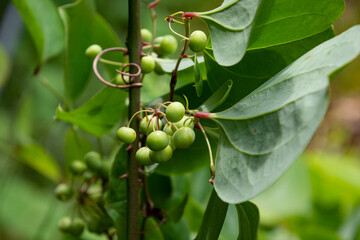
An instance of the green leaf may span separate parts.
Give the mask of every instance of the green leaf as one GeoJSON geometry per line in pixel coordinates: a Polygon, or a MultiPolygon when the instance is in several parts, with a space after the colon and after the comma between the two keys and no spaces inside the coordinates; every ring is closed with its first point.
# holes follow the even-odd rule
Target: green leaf
{"type": "Polygon", "coordinates": [[[228,207],[228,204],[224,202],[218,197],[217,193],[213,190],[203,217],[202,223],[197,236],[195,240],[217,240],[220,234],[226,215],[228,207]]]}
{"type": "Polygon", "coordinates": [[[233,81],[231,80],[229,80],[226,82],[215,92],[199,107],[200,111],[205,111],[209,112],[215,109],[223,103],[227,98],[233,85],[233,81]]]}
{"type": "Polygon", "coordinates": [[[292,163],[302,152],[312,137],[320,123],[327,109],[328,103],[328,92],[329,76],[355,58],[360,52],[360,26],[355,26],[344,33],[324,43],[307,53],[232,107],[222,112],[217,113],[212,116],[222,128],[217,154],[215,188],[220,198],[227,202],[238,203],[245,201],[255,196],[274,182],[292,163]]]}
{"type": "Polygon", "coordinates": [[[209,86],[214,91],[221,87],[224,83],[230,79],[233,81],[234,85],[226,101],[220,109],[225,109],[233,105],[241,99],[243,98],[298,58],[316,46],[334,36],[333,29],[328,29],[325,31],[312,37],[287,44],[279,46],[271,47],[264,49],[254,50],[248,51],[241,62],[233,66],[229,67],[220,66],[215,60],[212,53],[209,49],[204,52],[209,86]]]}
{"type": "Polygon", "coordinates": [[[190,182],[187,176],[173,176],[169,177],[156,174],[152,174],[148,179],[148,186],[151,198],[154,203],[155,207],[166,210],[168,214],[175,223],[180,220],[187,202],[190,182]],[[160,189],[159,186],[163,186],[160,189]]]}
{"type": "Polygon", "coordinates": [[[0,44],[0,90],[5,83],[9,75],[10,71],[10,60],[5,50],[2,46],[2,44],[0,44]]]}
{"type": "Polygon", "coordinates": [[[227,0],[219,7],[208,12],[196,13],[196,15],[204,20],[209,27],[214,55],[217,62],[223,66],[230,66],[239,62],[243,57],[246,51],[248,44],[251,30],[256,12],[260,4],[261,0],[227,0]]]}
{"type": "MultiPolygon", "coordinates": [[[[177,223],[171,222],[167,222],[167,223],[160,226],[161,231],[164,237],[164,239],[169,240],[190,240],[190,232],[189,227],[186,220],[183,218],[178,222],[177,223]]],[[[155,238],[151,239],[153,240],[154,239],[155,240],[155,238]]]]}
{"type": "Polygon", "coordinates": [[[87,132],[96,136],[100,136],[110,131],[119,121],[124,114],[126,108],[125,101],[127,94],[124,90],[109,87],[105,87],[98,93],[92,98],[84,104],[78,108],[70,112],[66,112],[59,106],[56,111],[56,118],[65,121],[69,122],[77,126],[83,130],[87,132]]]}
{"type": "Polygon", "coordinates": [[[146,220],[145,229],[145,231],[148,230],[144,235],[144,239],[147,240],[165,240],[165,239],[159,227],[158,228],[158,224],[154,218],[151,217],[146,220]]]}
{"type": "Polygon", "coordinates": [[[195,86],[197,95],[199,98],[202,94],[203,88],[203,81],[201,73],[199,64],[197,59],[197,55],[195,53],[194,59],[194,63],[195,81],[195,86]]]}
{"type": "Polygon", "coordinates": [[[85,55],[85,51],[91,44],[99,44],[103,49],[113,47],[117,47],[120,45],[115,32],[114,32],[110,26],[95,10],[95,5],[93,0],[79,0],[73,3],[63,6],[59,10],[65,26],[66,44],[65,69],[65,84],[67,96],[72,100],[74,100],[78,98],[85,88],[92,72],[92,59],[90,59],[85,55]]]}
{"type": "MultiPolygon", "coordinates": [[[[156,58],[156,60],[159,64],[164,72],[169,73],[171,73],[175,68],[178,59],[172,59],[156,58]]],[[[183,58],[180,63],[178,70],[178,71],[182,71],[189,68],[195,66],[194,61],[193,61],[189,58],[183,58]]],[[[198,56],[197,59],[198,63],[200,64],[204,63],[204,57],[202,56],[198,56]]]]}
{"type": "Polygon", "coordinates": [[[250,202],[246,202],[239,204],[235,204],[238,215],[239,227],[239,231],[238,240],[256,240],[257,238],[257,231],[259,224],[259,211],[256,205],[250,202]]]}
{"type": "Polygon", "coordinates": [[[127,173],[127,164],[128,154],[126,150],[127,146],[123,145],[118,152],[113,163],[110,173],[109,188],[108,192],[105,199],[105,207],[108,214],[114,222],[117,230],[117,235],[119,239],[126,239],[127,211],[127,180],[120,178],[123,174],[127,173]]]}
{"type": "Polygon", "coordinates": [[[40,64],[50,58],[58,54],[63,50],[64,46],[64,34],[63,25],[60,18],[55,5],[52,0],[44,0],[40,1],[34,0],[11,0],[19,12],[23,19],[26,26],[32,37],[35,44],[40,64]]]}
{"type": "Polygon", "coordinates": [[[57,163],[53,157],[46,153],[43,147],[35,143],[33,143],[28,145],[20,146],[16,149],[16,154],[19,160],[44,176],[55,182],[56,182],[60,179],[61,175],[60,169],[57,163]]]}
{"type": "Polygon", "coordinates": [[[267,0],[259,7],[258,12],[252,31],[249,44],[248,49],[257,49],[284,44],[299,40],[304,39],[322,32],[330,27],[342,14],[344,10],[344,0],[327,0],[315,2],[311,0],[295,0],[291,1],[271,0],[267,0]]]}
{"type": "MultiPolygon", "coordinates": [[[[189,148],[185,149],[177,149],[173,153],[173,155],[170,161],[161,164],[157,167],[155,171],[160,174],[169,176],[170,175],[180,175],[191,172],[195,171],[210,164],[209,154],[205,139],[202,134],[200,130],[195,129],[196,136],[195,141],[189,148]],[[191,158],[187,157],[191,155],[191,158]]],[[[215,148],[215,144],[210,137],[211,146],[215,148]]]]}

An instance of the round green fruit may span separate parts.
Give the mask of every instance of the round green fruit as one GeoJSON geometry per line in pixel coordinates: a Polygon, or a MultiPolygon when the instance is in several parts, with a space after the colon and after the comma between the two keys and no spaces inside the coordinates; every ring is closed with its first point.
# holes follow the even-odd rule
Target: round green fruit
{"type": "Polygon", "coordinates": [[[197,30],[193,32],[192,32],[189,39],[189,47],[192,51],[196,53],[201,52],[205,49],[207,42],[207,38],[206,34],[203,31],[197,30]]]}
{"type": "Polygon", "coordinates": [[[182,127],[175,132],[172,138],[173,140],[173,142],[176,148],[183,149],[187,148],[194,142],[195,138],[195,134],[194,130],[188,127],[182,127]]]}
{"type": "Polygon", "coordinates": [[[128,83],[129,81],[129,76],[124,76],[123,78],[121,74],[117,74],[119,75],[116,75],[115,80],[115,84],[120,85],[126,85],[126,81],[125,83],[124,78],[128,83]]]}
{"type": "Polygon", "coordinates": [[[73,193],[72,190],[72,189],[68,184],[64,183],[61,183],[57,185],[54,191],[55,196],[60,200],[67,200],[71,198],[73,193]]]}
{"type": "Polygon", "coordinates": [[[95,58],[102,50],[101,46],[100,46],[97,44],[92,44],[94,45],[90,45],[86,50],[85,53],[88,57],[93,58],[95,58]]]}
{"type": "Polygon", "coordinates": [[[164,131],[167,135],[172,136],[174,134],[174,130],[173,132],[171,124],[166,124],[163,130],[163,133],[164,131]]]}
{"type": "MultiPolygon", "coordinates": [[[[194,121],[192,119],[188,119],[191,117],[185,116],[179,121],[174,123],[175,126],[179,129],[183,127],[188,127],[192,129],[194,128],[194,121]]],[[[176,129],[172,124],[172,129],[175,133],[176,129]]]]}
{"type": "Polygon", "coordinates": [[[71,163],[70,168],[71,172],[76,175],[82,174],[87,168],[87,166],[83,161],[77,160],[75,160],[71,163]]]}
{"type": "Polygon", "coordinates": [[[182,103],[178,102],[173,102],[167,106],[166,113],[166,117],[168,121],[173,122],[177,122],[181,120],[184,117],[185,113],[185,109],[182,103]]]}
{"type": "MultiPolygon", "coordinates": [[[[140,131],[145,135],[147,135],[147,129],[149,125],[149,133],[153,132],[154,128],[157,129],[157,117],[153,117],[155,118],[148,117],[148,118],[145,117],[141,120],[140,125],[140,131]],[[150,120],[150,125],[149,123],[150,120]]],[[[159,126],[161,130],[162,127],[162,123],[163,122],[159,121],[159,126]]]]}
{"type": "Polygon", "coordinates": [[[175,52],[178,46],[178,45],[177,41],[175,37],[171,35],[164,35],[166,36],[159,37],[155,39],[154,44],[160,46],[155,47],[154,50],[158,55],[162,56],[166,56],[170,55],[175,52]]]}
{"type": "Polygon", "coordinates": [[[155,163],[151,160],[149,155],[151,150],[147,147],[141,147],[141,148],[137,150],[136,154],[136,158],[139,163],[146,166],[154,164],[155,163]]]}
{"type": "Polygon", "coordinates": [[[168,145],[165,149],[158,151],[150,151],[150,159],[155,162],[160,163],[162,163],[170,160],[172,156],[172,151],[173,153],[172,147],[168,145]]]}
{"type": "Polygon", "coordinates": [[[125,143],[131,143],[135,141],[136,137],[136,133],[134,129],[127,127],[120,127],[117,132],[117,136],[119,139],[121,141],[125,143]]]}
{"type": "Polygon", "coordinates": [[[63,217],[59,220],[58,224],[58,228],[61,232],[68,233],[69,233],[69,232],[71,228],[72,222],[70,217],[63,217]]]}
{"type": "Polygon", "coordinates": [[[146,74],[152,72],[155,68],[155,61],[153,57],[151,56],[144,56],[143,58],[142,56],[141,63],[141,69],[142,73],[146,74]]]}
{"type": "Polygon", "coordinates": [[[140,30],[141,34],[141,36],[144,42],[146,42],[151,43],[152,39],[152,33],[147,29],[144,28],[140,30]]]}
{"type": "Polygon", "coordinates": [[[85,181],[89,181],[96,177],[96,174],[91,171],[88,171],[88,170],[84,172],[83,175],[82,175],[85,181]]]}
{"type": "Polygon", "coordinates": [[[72,221],[69,231],[70,234],[76,237],[78,237],[83,233],[85,226],[84,221],[80,218],[74,218],[72,221]]]}
{"type": "Polygon", "coordinates": [[[169,137],[165,132],[161,131],[155,131],[151,133],[150,133],[146,140],[146,143],[149,148],[154,151],[158,151],[162,150],[168,146],[170,141],[169,142],[169,137]]]}
{"type": "Polygon", "coordinates": [[[102,161],[101,168],[100,166],[99,172],[101,177],[105,179],[108,179],[109,177],[112,164],[112,161],[102,161]]]}
{"type": "Polygon", "coordinates": [[[162,68],[160,64],[156,59],[155,62],[155,67],[154,72],[159,75],[163,75],[165,72],[162,68]]]}
{"type": "Polygon", "coordinates": [[[84,156],[85,162],[89,169],[94,171],[96,172],[100,169],[101,165],[101,158],[100,154],[94,151],[90,151],[92,152],[89,152],[84,156]]]}

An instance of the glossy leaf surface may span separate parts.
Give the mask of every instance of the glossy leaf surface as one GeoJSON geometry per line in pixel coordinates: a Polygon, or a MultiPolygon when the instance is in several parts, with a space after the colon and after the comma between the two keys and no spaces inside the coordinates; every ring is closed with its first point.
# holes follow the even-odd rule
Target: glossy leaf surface
{"type": "Polygon", "coordinates": [[[302,152],[312,137],[320,123],[327,109],[328,103],[328,92],[329,76],[334,73],[355,58],[360,52],[360,26],[355,26],[344,33],[324,43],[307,53],[232,107],[222,112],[217,113],[212,115],[221,127],[222,131],[217,152],[215,188],[220,198],[227,202],[236,203],[245,201],[255,196],[274,182],[302,152]]]}

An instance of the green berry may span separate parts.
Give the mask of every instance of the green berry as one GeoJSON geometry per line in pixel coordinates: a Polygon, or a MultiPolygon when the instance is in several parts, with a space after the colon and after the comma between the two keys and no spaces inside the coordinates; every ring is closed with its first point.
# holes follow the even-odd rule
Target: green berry
{"type": "Polygon", "coordinates": [[[171,124],[166,124],[163,130],[163,133],[164,131],[167,135],[172,136],[174,134],[174,130],[173,132],[171,124]]]}
{"type": "Polygon", "coordinates": [[[185,113],[185,109],[182,103],[178,102],[171,102],[173,103],[169,104],[166,110],[166,117],[168,121],[173,122],[177,122],[181,120],[184,117],[185,113]]]}
{"type": "Polygon", "coordinates": [[[90,170],[97,172],[100,169],[101,165],[101,158],[100,154],[94,151],[90,151],[92,152],[89,152],[84,156],[85,162],[90,170]]]}
{"type": "Polygon", "coordinates": [[[149,153],[150,155],[150,149],[147,147],[141,147],[141,148],[137,150],[136,154],[136,158],[139,163],[143,165],[152,165],[154,163],[150,158],[149,153]]]}
{"type": "Polygon", "coordinates": [[[141,63],[141,69],[142,73],[146,74],[152,72],[155,68],[155,61],[153,57],[151,56],[144,56],[143,58],[142,56],[141,63]]]}
{"type": "Polygon", "coordinates": [[[125,83],[124,78],[128,83],[129,81],[129,76],[124,76],[123,78],[121,74],[117,74],[119,75],[116,75],[115,80],[115,84],[120,85],[126,85],[126,81],[125,83]]]}
{"type": "Polygon", "coordinates": [[[140,30],[141,32],[141,36],[144,42],[146,42],[151,43],[152,39],[152,33],[147,29],[144,28],[140,30]]]}
{"type": "Polygon", "coordinates": [[[121,141],[125,143],[131,143],[135,141],[136,137],[136,133],[134,129],[127,127],[120,127],[117,132],[117,136],[119,139],[121,141]]]}
{"type": "Polygon", "coordinates": [[[110,172],[112,165],[112,161],[102,161],[101,168],[100,166],[99,172],[101,177],[105,179],[108,179],[110,174],[110,172]]]}
{"type": "MultiPolygon", "coordinates": [[[[141,120],[140,125],[140,130],[145,136],[147,133],[147,129],[149,125],[149,135],[152,131],[153,132],[154,127],[156,130],[157,128],[157,117],[152,118],[150,117],[147,118],[145,117],[141,120]],[[150,120],[150,125],[149,123],[150,120]]],[[[159,126],[161,130],[162,127],[162,123],[163,122],[159,121],[159,126]]]]}
{"type": "Polygon", "coordinates": [[[154,151],[158,151],[162,150],[168,146],[170,141],[168,136],[165,132],[161,131],[156,131],[149,134],[149,135],[146,140],[146,143],[149,148],[154,151]]]}
{"type": "Polygon", "coordinates": [[[70,217],[63,217],[59,220],[58,224],[58,228],[61,232],[65,233],[69,233],[71,228],[72,222],[70,217]]]}
{"type": "Polygon", "coordinates": [[[96,44],[92,44],[94,45],[90,45],[86,50],[85,53],[88,57],[93,58],[95,58],[102,50],[101,46],[100,46],[96,44]]]}
{"type": "Polygon", "coordinates": [[[196,53],[201,52],[205,49],[207,41],[207,37],[205,33],[203,31],[197,30],[193,32],[192,32],[189,39],[189,47],[192,51],[196,53]]]}
{"type": "Polygon", "coordinates": [[[75,160],[71,163],[70,168],[71,172],[76,175],[82,174],[87,168],[87,166],[83,161],[77,160],[75,160]]]}
{"type": "Polygon", "coordinates": [[[150,159],[155,162],[160,163],[162,163],[170,160],[171,159],[173,150],[172,150],[171,146],[168,145],[165,149],[158,151],[150,151],[150,159]]]}
{"type": "Polygon", "coordinates": [[[172,138],[174,143],[175,147],[181,149],[187,148],[194,142],[195,138],[195,134],[194,130],[188,127],[182,127],[175,132],[172,138]]]}
{"type": "Polygon", "coordinates": [[[74,218],[71,223],[71,228],[70,226],[69,232],[70,234],[76,237],[78,237],[83,233],[85,226],[84,221],[80,218],[74,218]]]}
{"type": "Polygon", "coordinates": [[[89,181],[96,177],[96,174],[91,171],[86,171],[83,173],[83,177],[85,181],[89,181]]]}
{"type": "Polygon", "coordinates": [[[156,47],[155,46],[154,50],[158,55],[162,56],[166,56],[170,55],[175,52],[178,46],[178,45],[177,41],[175,37],[171,35],[164,35],[166,36],[159,37],[155,39],[154,44],[156,44],[161,45],[156,47]]]}
{"type": "MultiPolygon", "coordinates": [[[[185,116],[179,121],[174,123],[175,126],[179,129],[186,126],[187,127],[191,128],[192,130],[194,127],[194,121],[191,119],[188,118],[191,118],[187,116],[185,116]],[[187,119],[188,119],[189,119],[188,121],[187,119]]],[[[173,127],[172,125],[172,129],[175,133],[176,129],[174,126],[173,127]]]]}
{"type": "Polygon", "coordinates": [[[64,183],[58,184],[54,191],[55,196],[60,200],[67,200],[71,198],[73,193],[71,188],[68,184],[64,183]]]}

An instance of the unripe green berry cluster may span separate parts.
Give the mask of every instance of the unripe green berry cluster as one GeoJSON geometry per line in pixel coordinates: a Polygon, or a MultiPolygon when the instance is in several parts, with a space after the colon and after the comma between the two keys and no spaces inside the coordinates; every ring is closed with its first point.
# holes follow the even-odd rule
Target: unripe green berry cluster
{"type": "MultiPolygon", "coordinates": [[[[195,141],[194,122],[194,118],[190,116],[185,115],[185,108],[181,102],[171,102],[166,108],[165,113],[161,112],[160,108],[153,111],[152,116],[145,116],[140,123],[140,131],[146,139],[146,146],[141,147],[136,153],[136,158],[138,162],[144,165],[151,165],[155,163],[160,163],[168,161],[171,159],[173,152],[176,148],[183,149],[187,148],[195,141]],[[162,127],[162,117],[166,123],[164,127],[162,127]]],[[[131,143],[135,141],[136,137],[135,130],[129,127],[121,127],[117,132],[118,139],[125,143],[131,143]]],[[[163,106],[165,104],[158,104],[163,106]]]]}

